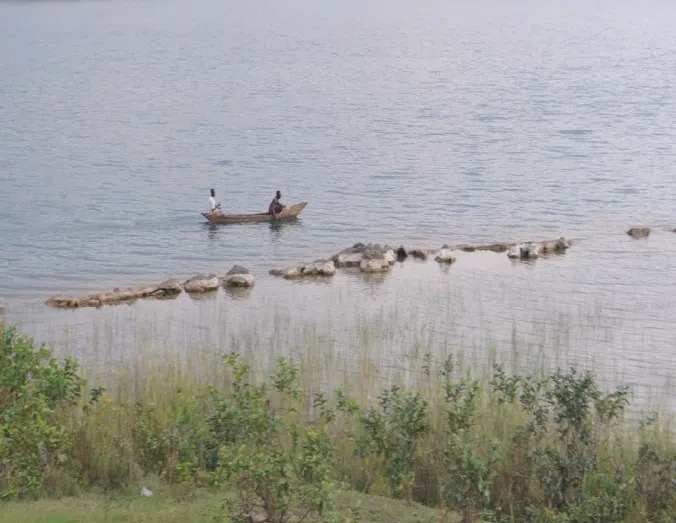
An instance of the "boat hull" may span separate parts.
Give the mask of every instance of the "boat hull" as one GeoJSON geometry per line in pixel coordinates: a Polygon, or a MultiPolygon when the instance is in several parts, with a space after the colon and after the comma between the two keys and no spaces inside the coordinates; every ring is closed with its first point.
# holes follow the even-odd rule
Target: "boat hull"
{"type": "Polygon", "coordinates": [[[306,206],[308,202],[303,202],[286,208],[280,213],[278,213],[276,218],[268,213],[242,214],[237,215],[233,214],[207,213],[201,213],[210,223],[219,224],[245,223],[258,222],[274,222],[287,220],[296,218],[303,210],[306,206]]]}

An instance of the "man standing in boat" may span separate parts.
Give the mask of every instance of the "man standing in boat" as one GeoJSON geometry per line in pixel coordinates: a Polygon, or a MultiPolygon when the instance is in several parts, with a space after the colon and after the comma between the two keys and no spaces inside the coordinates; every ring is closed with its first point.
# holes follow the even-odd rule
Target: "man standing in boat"
{"type": "Polygon", "coordinates": [[[212,188],[210,191],[211,194],[209,199],[210,203],[210,212],[214,213],[217,209],[219,213],[221,208],[220,203],[216,203],[215,198],[215,190],[212,188]]]}
{"type": "Polygon", "coordinates": [[[270,203],[268,212],[276,219],[278,214],[282,212],[285,207],[280,201],[282,195],[280,191],[278,190],[275,197],[270,203]]]}

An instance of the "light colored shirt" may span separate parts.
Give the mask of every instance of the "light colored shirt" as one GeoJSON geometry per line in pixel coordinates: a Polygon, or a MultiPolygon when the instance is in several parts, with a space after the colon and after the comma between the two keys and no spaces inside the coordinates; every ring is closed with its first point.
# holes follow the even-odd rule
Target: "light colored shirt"
{"type": "Polygon", "coordinates": [[[214,197],[212,196],[210,196],[209,199],[210,203],[210,207],[212,211],[215,210],[216,206],[216,202],[214,197]]]}

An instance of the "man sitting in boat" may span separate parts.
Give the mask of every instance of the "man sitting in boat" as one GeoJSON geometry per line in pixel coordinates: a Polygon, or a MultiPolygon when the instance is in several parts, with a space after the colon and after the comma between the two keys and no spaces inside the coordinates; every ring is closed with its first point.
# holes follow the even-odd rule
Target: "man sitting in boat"
{"type": "Polygon", "coordinates": [[[268,212],[275,218],[277,217],[277,214],[281,213],[285,207],[280,201],[282,195],[280,191],[278,190],[275,197],[270,203],[268,212]]]}
{"type": "Polygon", "coordinates": [[[210,201],[210,212],[215,213],[217,210],[220,214],[221,210],[220,203],[216,203],[215,198],[215,191],[212,187],[211,192],[211,194],[209,199],[210,201]]]}

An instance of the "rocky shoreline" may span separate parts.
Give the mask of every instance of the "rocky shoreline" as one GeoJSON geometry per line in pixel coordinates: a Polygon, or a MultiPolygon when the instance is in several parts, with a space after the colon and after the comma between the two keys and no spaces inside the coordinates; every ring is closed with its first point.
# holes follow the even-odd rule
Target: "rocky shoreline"
{"type": "MultiPolygon", "coordinates": [[[[472,253],[484,251],[498,253],[505,253],[510,260],[533,260],[553,254],[564,254],[572,244],[572,240],[562,237],[554,240],[518,242],[506,242],[478,245],[462,244],[451,247],[445,244],[439,249],[407,248],[401,246],[396,249],[388,245],[358,243],[326,258],[268,271],[268,274],[290,280],[317,278],[329,278],[335,275],[338,269],[356,270],[365,274],[388,273],[396,263],[410,258],[425,262],[431,257],[440,264],[448,266],[456,262],[456,252],[472,253]]],[[[184,292],[196,297],[217,291],[222,286],[231,293],[238,292],[247,297],[256,280],[249,270],[236,264],[224,276],[197,274],[184,281],[173,278],[158,284],[122,289],[116,288],[111,291],[77,296],[54,296],[44,302],[50,307],[70,309],[129,303],[142,299],[173,299],[184,292]]],[[[652,231],[649,227],[632,227],[625,233],[635,239],[647,239],[652,231]]],[[[5,315],[6,309],[0,305],[0,315],[5,315]]],[[[676,233],[676,228],[669,231],[676,233]]]]}
{"type": "Polygon", "coordinates": [[[56,296],[48,299],[45,304],[57,308],[67,308],[100,307],[104,305],[110,305],[126,303],[132,303],[140,299],[173,299],[183,292],[190,294],[203,294],[216,291],[222,286],[226,288],[249,288],[254,286],[255,280],[249,270],[239,265],[235,265],[222,277],[212,274],[207,275],[199,274],[193,276],[182,282],[175,278],[170,279],[156,285],[151,285],[122,289],[116,288],[109,292],[99,293],[77,296],[56,296]]]}
{"type": "MultiPolygon", "coordinates": [[[[552,254],[562,254],[573,244],[569,239],[561,237],[557,239],[533,242],[507,243],[497,243],[485,245],[460,245],[453,247],[445,245],[438,249],[406,248],[402,245],[396,249],[388,245],[358,243],[344,249],[328,258],[303,263],[279,269],[271,269],[268,274],[290,280],[317,278],[329,278],[335,275],[338,269],[356,270],[366,274],[380,274],[389,272],[397,262],[402,263],[409,258],[424,262],[431,258],[441,265],[448,266],[456,262],[458,251],[467,252],[488,251],[498,253],[505,253],[510,260],[532,260],[552,254]]],[[[101,307],[105,305],[129,304],[141,299],[174,299],[184,292],[190,295],[197,296],[215,292],[221,287],[228,289],[240,288],[249,289],[255,285],[255,278],[247,268],[235,264],[223,277],[213,274],[197,274],[183,281],[173,278],[158,284],[122,289],[116,288],[111,291],[77,296],[53,296],[46,301],[47,305],[55,308],[72,309],[87,307],[101,307]]]]}

